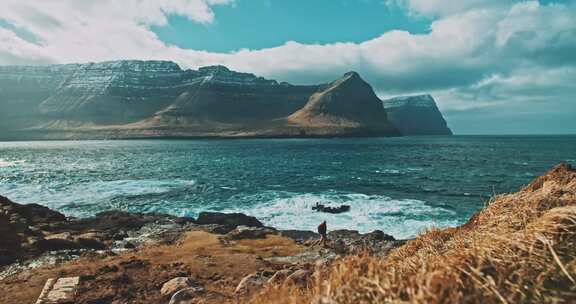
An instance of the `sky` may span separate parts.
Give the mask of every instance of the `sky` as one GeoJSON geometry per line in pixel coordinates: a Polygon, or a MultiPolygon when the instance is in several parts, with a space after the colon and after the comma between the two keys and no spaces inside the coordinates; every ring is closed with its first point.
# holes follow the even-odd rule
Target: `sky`
{"type": "Polygon", "coordinates": [[[298,84],[329,82],[349,71],[356,71],[371,84],[380,98],[426,93],[433,95],[453,131],[458,134],[576,134],[576,0],[517,1],[513,0],[171,0],[3,0],[0,12],[0,65],[45,64],[130,59],[173,60],[183,68],[196,69],[201,66],[221,64],[235,70],[298,84]]]}

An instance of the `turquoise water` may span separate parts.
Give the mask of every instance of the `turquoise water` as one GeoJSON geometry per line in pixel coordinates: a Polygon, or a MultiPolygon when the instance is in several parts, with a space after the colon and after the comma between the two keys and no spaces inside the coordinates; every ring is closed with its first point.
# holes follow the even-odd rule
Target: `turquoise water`
{"type": "Polygon", "coordinates": [[[39,203],[72,216],[88,216],[107,209],[118,209],[142,212],[160,212],[183,216],[194,216],[203,210],[237,211],[256,216],[268,225],[285,229],[313,229],[325,218],[331,229],[344,228],[366,231],[380,229],[397,237],[409,237],[430,226],[444,227],[462,224],[474,212],[480,209],[492,193],[513,192],[560,161],[576,164],[576,136],[454,136],[450,137],[417,137],[370,139],[195,140],[77,141],[13,142],[0,143],[0,194],[22,203],[39,203]],[[309,208],[318,201],[336,205],[351,204],[351,212],[337,215],[314,213],[309,208]]]}

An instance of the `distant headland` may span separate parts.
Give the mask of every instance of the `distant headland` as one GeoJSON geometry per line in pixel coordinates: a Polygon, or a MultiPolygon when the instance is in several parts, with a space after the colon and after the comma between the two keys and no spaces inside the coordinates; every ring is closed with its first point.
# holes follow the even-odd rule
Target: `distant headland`
{"type": "Polygon", "coordinates": [[[172,61],[153,61],[124,60],[95,63],[30,66],[0,66],[0,140],[77,139],[174,138],[358,137],[371,137],[413,135],[448,135],[452,133],[430,95],[401,97],[383,101],[378,98],[370,85],[354,72],[349,72],[331,83],[312,85],[294,85],[267,79],[250,74],[232,71],[223,66],[209,66],[193,70],[184,70],[172,61]]]}

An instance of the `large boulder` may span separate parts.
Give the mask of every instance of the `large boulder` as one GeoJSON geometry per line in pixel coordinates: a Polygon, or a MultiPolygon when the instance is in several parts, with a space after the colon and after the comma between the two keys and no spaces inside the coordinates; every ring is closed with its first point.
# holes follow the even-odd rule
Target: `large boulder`
{"type": "Polygon", "coordinates": [[[351,254],[365,252],[376,255],[383,255],[393,247],[395,246],[397,242],[394,237],[386,234],[380,230],[376,230],[366,234],[362,234],[355,230],[346,230],[335,230],[328,233],[328,239],[331,246],[337,254],[351,254]]]}
{"type": "Polygon", "coordinates": [[[43,224],[48,224],[54,222],[61,222],[66,221],[66,217],[62,214],[58,212],[37,204],[30,204],[24,205],[12,202],[7,197],[0,196],[0,213],[11,218],[13,222],[20,221],[27,224],[29,226],[33,226],[43,224]]]}
{"type": "Polygon", "coordinates": [[[195,224],[202,225],[207,225],[216,224],[234,228],[238,226],[258,227],[262,227],[264,226],[259,220],[254,217],[250,216],[240,213],[230,213],[208,212],[201,212],[195,224]]]}
{"type": "Polygon", "coordinates": [[[23,205],[12,202],[6,197],[0,196],[0,266],[6,265],[24,257],[41,252],[44,245],[52,246],[56,244],[45,244],[43,241],[43,235],[38,227],[45,227],[55,223],[65,222],[67,218],[62,214],[37,204],[23,205]]]}
{"type": "Polygon", "coordinates": [[[162,295],[172,295],[178,291],[186,288],[193,287],[194,283],[192,279],[188,277],[176,277],[163,284],[161,291],[160,291],[162,295]]]}
{"type": "Polygon", "coordinates": [[[227,302],[227,297],[222,294],[218,292],[209,290],[205,290],[201,288],[195,287],[190,287],[177,291],[171,298],[168,304],[193,304],[216,303],[223,303],[227,302]]]}

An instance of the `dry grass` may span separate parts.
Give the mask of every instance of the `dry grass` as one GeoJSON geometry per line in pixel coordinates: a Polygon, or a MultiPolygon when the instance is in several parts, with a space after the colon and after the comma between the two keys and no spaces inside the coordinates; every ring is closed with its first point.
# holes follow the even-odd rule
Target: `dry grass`
{"type": "Polygon", "coordinates": [[[325,267],[317,267],[314,280],[305,291],[285,286],[272,287],[252,300],[253,303],[512,303],[576,303],[576,171],[565,165],[559,165],[517,193],[495,197],[483,210],[472,217],[467,224],[460,227],[440,230],[434,229],[428,231],[382,258],[366,256],[354,256],[345,258],[325,267]]]}

